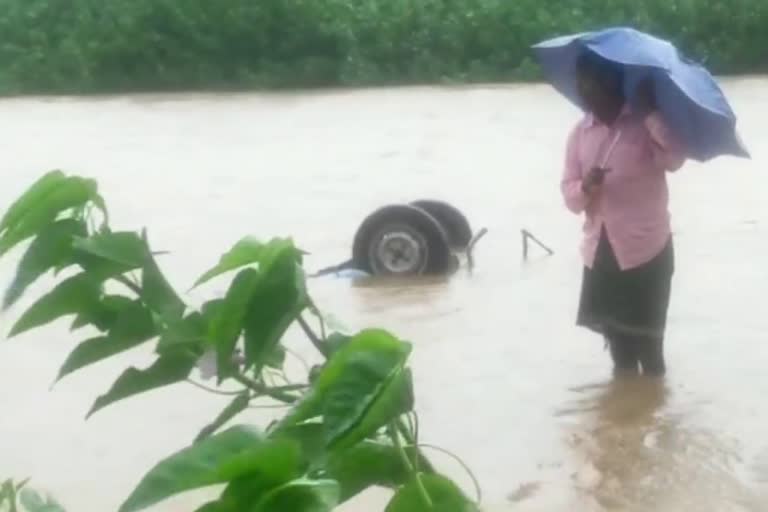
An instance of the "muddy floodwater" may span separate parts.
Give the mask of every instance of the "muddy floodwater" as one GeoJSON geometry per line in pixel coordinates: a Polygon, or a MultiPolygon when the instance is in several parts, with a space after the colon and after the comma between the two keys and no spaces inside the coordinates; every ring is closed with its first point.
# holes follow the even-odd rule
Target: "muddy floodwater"
{"type": "MultiPolygon", "coordinates": [[[[462,272],[447,281],[354,285],[347,280],[321,279],[310,281],[315,301],[347,327],[384,326],[414,343],[413,364],[422,441],[456,452],[474,471],[482,486],[484,506],[490,511],[550,512],[581,511],[733,512],[768,510],[768,264],[768,78],[745,78],[723,82],[740,120],[740,132],[753,154],[752,161],[722,158],[704,165],[691,163],[670,178],[677,261],[667,340],[669,375],[664,383],[611,382],[609,360],[600,339],[574,326],[580,271],[578,248],[581,220],[564,209],[558,190],[566,134],[578,113],[547,86],[420,88],[280,94],[129,96],[94,98],[29,98],[0,100],[0,204],[2,208],[43,172],[56,167],[97,178],[111,208],[115,229],[147,227],[154,247],[171,252],[159,260],[175,286],[183,291],[239,237],[291,235],[308,251],[307,268],[313,270],[346,259],[355,229],[363,216],[382,204],[425,198],[448,199],[464,211],[475,228],[489,228],[476,250],[477,268],[472,275],[462,272]],[[527,262],[521,256],[520,229],[528,229],[556,252],[551,257],[533,247],[527,262]]],[[[153,462],[186,445],[227,401],[184,383],[116,404],[84,421],[91,404],[128,364],[146,365],[151,356],[149,346],[74,374],[52,387],[58,368],[77,341],[62,322],[0,344],[0,476],[27,477],[59,498],[71,512],[113,512],[153,462]]],[[[382,511],[388,493],[375,490],[345,505],[344,512],[382,511]]],[[[165,502],[152,509],[159,512],[189,512],[208,494],[205,490],[165,502]]],[[[451,458],[436,452],[433,461],[472,494],[472,481],[451,458]]],[[[221,280],[186,295],[193,304],[222,293],[227,283],[221,280]]],[[[0,319],[4,336],[14,317],[50,282],[40,282],[23,303],[0,319]]],[[[317,358],[298,333],[291,330],[288,344],[310,363],[317,358]]],[[[0,263],[0,283],[8,284],[18,252],[0,263]]],[[[276,411],[253,409],[240,420],[262,422],[276,411]]],[[[301,376],[300,358],[290,357],[290,373],[301,376]]]]}

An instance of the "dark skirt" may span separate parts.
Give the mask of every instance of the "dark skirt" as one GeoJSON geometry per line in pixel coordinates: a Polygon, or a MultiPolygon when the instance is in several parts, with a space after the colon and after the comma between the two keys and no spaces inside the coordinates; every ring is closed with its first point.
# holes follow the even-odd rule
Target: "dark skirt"
{"type": "Polygon", "coordinates": [[[592,268],[584,267],[581,294],[576,324],[608,337],[614,334],[657,339],[663,339],[666,326],[667,314],[670,298],[671,282],[674,271],[674,250],[671,238],[663,250],[650,261],[640,266],[622,271],[618,264],[605,232],[603,228],[592,268]]]}

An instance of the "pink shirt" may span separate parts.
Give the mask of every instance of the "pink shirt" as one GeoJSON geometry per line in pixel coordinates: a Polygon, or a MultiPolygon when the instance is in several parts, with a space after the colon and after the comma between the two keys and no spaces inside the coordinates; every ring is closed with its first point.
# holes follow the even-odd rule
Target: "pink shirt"
{"type": "Polygon", "coordinates": [[[602,225],[606,228],[607,236],[621,269],[633,268],[649,261],[665,247],[671,233],[666,172],[679,170],[685,160],[684,148],[673,136],[659,114],[655,112],[642,119],[626,107],[613,126],[607,126],[588,113],[569,135],[561,189],[566,206],[576,214],[585,213],[584,236],[581,249],[585,265],[592,268],[602,225]],[[600,194],[590,200],[582,191],[582,180],[594,166],[601,166],[607,153],[608,157],[605,167],[611,170],[606,173],[600,194]],[[613,150],[608,152],[614,141],[613,150]]]}

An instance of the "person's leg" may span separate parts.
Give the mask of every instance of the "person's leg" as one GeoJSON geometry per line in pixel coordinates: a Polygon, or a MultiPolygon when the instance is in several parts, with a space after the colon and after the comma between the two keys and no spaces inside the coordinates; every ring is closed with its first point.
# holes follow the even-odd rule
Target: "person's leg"
{"type": "Polygon", "coordinates": [[[609,333],[606,337],[614,367],[614,375],[630,375],[637,374],[639,369],[639,355],[637,349],[637,345],[634,340],[630,337],[614,333],[609,333]]]}
{"type": "Polygon", "coordinates": [[[664,376],[666,372],[666,364],[664,356],[664,339],[660,337],[658,338],[649,338],[638,340],[639,358],[644,375],[656,377],[664,376]]]}

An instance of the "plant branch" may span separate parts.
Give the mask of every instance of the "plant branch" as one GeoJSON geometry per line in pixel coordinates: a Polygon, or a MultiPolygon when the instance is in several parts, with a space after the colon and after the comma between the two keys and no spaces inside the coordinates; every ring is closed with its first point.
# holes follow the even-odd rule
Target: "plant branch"
{"type": "Polygon", "coordinates": [[[143,295],[142,294],[142,290],[140,286],[132,281],[124,275],[118,275],[113,277],[114,279],[128,288],[139,296],[143,295]]]}
{"type": "Polygon", "coordinates": [[[421,443],[413,447],[418,448],[429,448],[447,455],[460,464],[470,477],[474,484],[477,496],[477,502],[479,505],[482,501],[482,489],[476,476],[466,463],[457,455],[449,451],[434,445],[426,444],[421,443]]]}
{"type": "MultiPolygon", "coordinates": [[[[402,419],[398,419],[395,423],[396,428],[406,441],[407,444],[411,446],[415,446],[418,444],[416,440],[409,430],[407,426],[402,419]]],[[[417,453],[417,457],[423,462],[424,466],[423,471],[430,473],[435,473],[434,467],[430,461],[421,453],[417,453]]]]}
{"type": "Polygon", "coordinates": [[[323,356],[327,358],[330,356],[330,352],[320,337],[318,337],[306,320],[300,315],[298,315],[297,320],[302,329],[306,335],[315,347],[323,356]]]}
{"type": "Polygon", "coordinates": [[[229,391],[219,390],[212,388],[188,378],[186,381],[191,384],[201,389],[214,394],[226,396],[232,396],[241,394],[245,390],[233,391],[229,391]]]}
{"type": "Polygon", "coordinates": [[[393,421],[390,425],[389,432],[392,440],[408,473],[412,476],[418,488],[420,494],[424,502],[428,509],[433,509],[434,504],[422,482],[419,475],[410,460],[400,439],[400,434],[398,433],[399,425],[393,421]]]}
{"type": "Polygon", "coordinates": [[[267,396],[281,402],[288,404],[295,403],[300,398],[287,392],[304,389],[308,386],[303,384],[299,384],[272,388],[267,386],[240,373],[235,373],[232,378],[254,391],[258,394],[267,396]]]}

